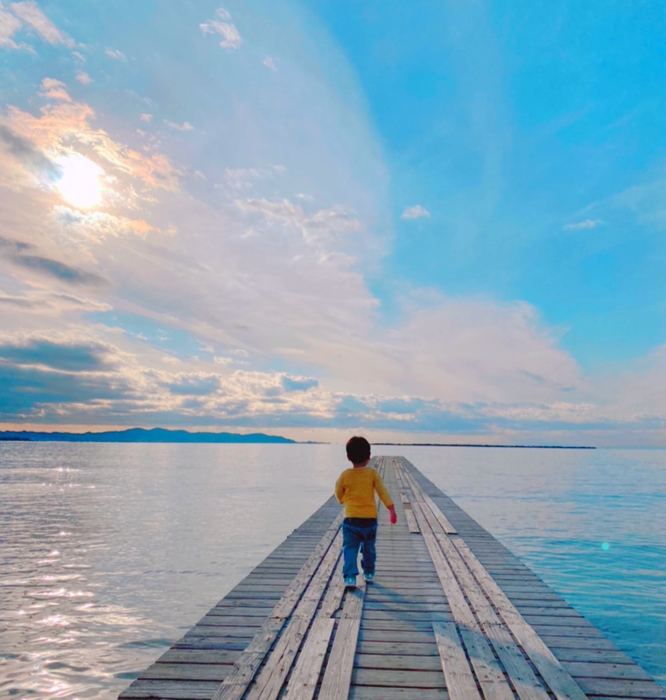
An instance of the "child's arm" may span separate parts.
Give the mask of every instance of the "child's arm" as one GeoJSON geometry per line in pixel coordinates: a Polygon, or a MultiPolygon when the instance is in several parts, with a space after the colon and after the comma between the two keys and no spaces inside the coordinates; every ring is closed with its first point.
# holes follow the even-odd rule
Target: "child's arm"
{"type": "Polygon", "coordinates": [[[344,497],[345,489],[342,474],[336,482],[335,491],[335,495],[339,503],[342,504],[344,503],[344,497]]]}
{"type": "Polygon", "coordinates": [[[390,512],[390,523],[393,525],[397,523],[397,517],[394,505],[387,490],[382,481],[380,476],[376,473],[375,480],[375,489],[381,500],[390,512]]]}

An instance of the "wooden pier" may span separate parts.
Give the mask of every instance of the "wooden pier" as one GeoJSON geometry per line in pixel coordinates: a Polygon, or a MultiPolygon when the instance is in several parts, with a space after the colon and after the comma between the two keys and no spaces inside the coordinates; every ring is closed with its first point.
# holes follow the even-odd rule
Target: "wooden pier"
{"type": "Polygon", "coordinates": [[[390,527],[386,511],[380,512],[375,582],[345,591],[341,575],[341,509],[333,497],[289,537],[121,695],[119,699],[226,700],[538,700],[631,699],[666,700],[666,690],[568,604],[402,457],[378,457],[374,462],[396,504],[399,524],[390,527]]]}

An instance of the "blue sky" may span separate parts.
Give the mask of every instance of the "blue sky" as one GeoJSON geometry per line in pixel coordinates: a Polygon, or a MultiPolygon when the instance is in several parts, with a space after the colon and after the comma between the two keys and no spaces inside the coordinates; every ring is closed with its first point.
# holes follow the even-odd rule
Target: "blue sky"
{"type": "Polygon", "coordinates": [[[299,438],[337,439],[362,429],[376,439],[400,438],[655,445],[666,444],[666,364],[664,259],[666,223],[664,13],[659,3],[557,2],[340,2],[41,2],[27,0],[0,7],[0,191],[3,230],[0,240],[0,420],[6,427],[160,425],[269,430],[299,438]]]}

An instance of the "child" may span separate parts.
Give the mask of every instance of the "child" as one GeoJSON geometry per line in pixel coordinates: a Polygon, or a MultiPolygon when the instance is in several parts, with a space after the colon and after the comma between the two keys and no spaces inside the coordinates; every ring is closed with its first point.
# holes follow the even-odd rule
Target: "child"
{"type": "Polygon", "coordinates": [[[364,577],[367,582],[372,582],[375,572],[377,520],[377,509],[375,501],[375,490],[390,513],[390,521],[393,526],[397,521],[394,505],[378,473],[373,469],[367,467],[370,460],[370,444],[364,437],[353,436],[346,444],[347,457],[354,467],[343,471],[336,484],[335,494],[339,502],[345,505],[345,518],[343,522],[343,554],[344,558],[343,575],[345,584],[350,587],[355,587],[358,572],[357,561],[359,547],[361,548],[364,577]]]}

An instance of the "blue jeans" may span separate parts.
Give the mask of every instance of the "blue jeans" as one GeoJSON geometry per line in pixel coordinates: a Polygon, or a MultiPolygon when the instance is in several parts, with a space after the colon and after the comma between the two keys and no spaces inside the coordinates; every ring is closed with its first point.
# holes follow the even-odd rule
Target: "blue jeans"
{"type": "Polygon", "coordinates": [[[358,575],[357,560],[360,547],[362,556],[361,564],[365,574],[374,574],[376,557],[376,545],[377,523],[366,527],[359,527],[347,521],[354,520],[346,518],[343,522],[343,555],[344,559],[343,572],[343,577],[350,577],[358,575]]]}

